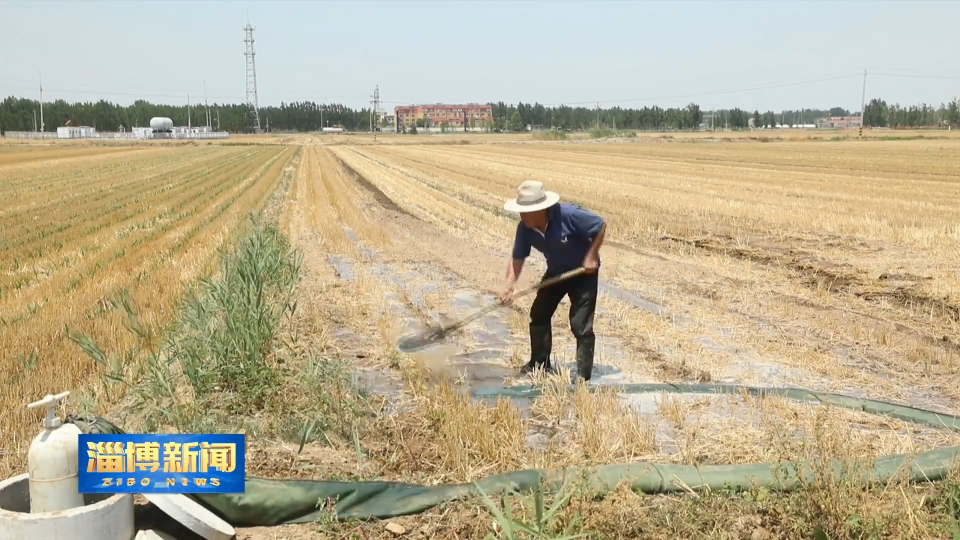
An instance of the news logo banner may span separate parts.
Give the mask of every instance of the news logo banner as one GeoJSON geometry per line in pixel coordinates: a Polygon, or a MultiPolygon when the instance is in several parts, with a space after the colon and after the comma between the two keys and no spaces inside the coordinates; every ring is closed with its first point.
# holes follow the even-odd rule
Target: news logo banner
{"type": "Polygon", "coordinates": [[[243,493],[245,488],[245,436],[241,434],[79,434],[78,473],[79,493],[243,493]]]}

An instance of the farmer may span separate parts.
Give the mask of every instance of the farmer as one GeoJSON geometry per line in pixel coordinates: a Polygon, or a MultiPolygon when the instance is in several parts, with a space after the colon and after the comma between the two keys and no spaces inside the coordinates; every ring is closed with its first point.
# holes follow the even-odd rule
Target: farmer
{"type": "Polygon", "coordinates": [[[546,279],[583,266],[587,273],[538,290],[530,312],[531,359],[520,371],[527,373],[539,368],[552,372],[550,355],[552,346],[551,319],[563,297],[568,296],[571,304],[569,315],[570,326],[577,343],[576,361],[578,376],[588,382],[592,373],[595,339],[593,324],[598,292],[599,249],[603,242],[606,226],[604,219],[576,205],[560,202],[558,193],[544,191],[542,182],[525,180],[518,188],[516,198],[505,202],[505,211],[520,213],[521,220],[516,231],[512,253],[512,260],[507,269],[507,284],[500,298],[502,304],[511,304],[510,297],[532,247],[544,254],[547,264],[546,279]]]}

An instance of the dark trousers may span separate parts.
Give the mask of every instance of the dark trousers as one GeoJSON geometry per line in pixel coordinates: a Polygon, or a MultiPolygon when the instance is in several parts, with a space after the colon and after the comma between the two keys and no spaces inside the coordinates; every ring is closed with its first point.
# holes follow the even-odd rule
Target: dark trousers
{"type": "MultiPolygon", "coordinates": [[[[538,290],[530,311],[531,366],[550,368],[552,342],[551,319],[564,296],[568,296],[570,301],[569,319],[572,332],[577,342],[576,360],[578,375],[585,380],[590,381],[592,372],[595,342],[593,325],[598,293],[598,274],[579,276],[538,290]]],[[[553,277],[556,273],[548,272],[543,279],[553,277]]]]}

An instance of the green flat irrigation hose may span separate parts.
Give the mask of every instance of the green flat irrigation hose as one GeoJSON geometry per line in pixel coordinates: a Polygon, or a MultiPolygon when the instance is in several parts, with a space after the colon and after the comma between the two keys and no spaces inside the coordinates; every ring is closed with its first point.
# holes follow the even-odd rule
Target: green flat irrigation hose
{"type": "MultiPolygon", "coordinates": [[[[249,477],[243,494],[200,494],[191,496],[234,526],[268,526],[315,521],[319,516],[318,502],[333,498],[338,519],[381,519],[419,513],[445,502],[478,494],[472,483],[425,486],[399,482],[365,481],[349,482],[314,480],[274,480],[249,477]]],[[[626,480],[634,491],[653,494],[709,488],[742,490],[761,485],[772,491],[790,491],[814,478],[815,472],[809,462],[698,466],[643,463],[606,465],[579,469],[553,470],[531,469],[489,476],[476,482],[487,493],[496,493],[508,488],[529,490],[544,484],[548,490],[557,490],[566,479],[581,479],[597,496],[607,493],[626,480]]],[[[657,393],[734,394],[745,393],[752,396],[779,396],[793,400],[813,402],[890,417],[926,426],[960,431],[960,419],[955,416],[885,402],[791,388],[765,388],[734,385],[625,384],[601,386],[618,390],[624,394],[657,393]]],[[[881,457],[859,470],[851,470],[838,461],[831,465],[835,475],[858,481],[885,482],[900,474],[914,482],[939,480],[953,468],[960,453],[960,446],[926,451],[915,456],[899,455],[881,457]]],[[[540,393],[536,387],[518,386],[500,390],[472,393],[476,397],[536,398],[540,393]]],[[[72,419],[84,432],[123,433],[122,429],[100,417],[90,420],[72,419]]]]}

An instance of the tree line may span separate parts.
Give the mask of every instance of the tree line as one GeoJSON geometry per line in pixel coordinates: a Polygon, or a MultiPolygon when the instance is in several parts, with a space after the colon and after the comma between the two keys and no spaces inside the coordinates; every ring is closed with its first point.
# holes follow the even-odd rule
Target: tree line
{"type": "MultiPolygon", "coordinates": [[[[568,106],[547,106],[537,103],[508,104],[501,101],[491,105],[494,120],[484,127],[492,131],[522,131],[529,125],[536,129],[587,130],[595,128],[649,131],[671,131],[701,129],[747,129],[752,126],[771,128],[813,123],[823,117],[859,115],[842,108],[753,112],[739,108],[704,111],[696,102],[677,108],[645,107],[641,108],[568,106]]],[[[106,101],[69,103],[63,100],[43,103],[44,131],[53,131],[69,122],[73,126],[88,125],[105,132],[148,126],[152,117],[169,117],[177,126],[206,126],[207,105],[165,105],[139,100],[130,105],[120,105],[106,101]]],[[[370,108],[354,109],[341,104],[319,104],[309,100],[259,108],[260,125],[273,131],[296,132],[318,131],[321,127],[340,126],[349,131],[365,131],[369,130],[370,108]]],[[[865,108],[865,125],[871,127],[912,128],[960,124],[960,107],[957,100],[935,106],[926,104],[906,106],[887,104],[883,99],[873,99],[865,108]]],[[[0,131],[32,131],[40,128],[39,101],[9,96],[0,103],[0,131]]],[[[239,133],[251,131],[253,124],[250,109],[244,104],[211,103],[209,107],[211,129],[239,133]]]]}
{"type": "MultiPolygon", "coordinates": [[[[95,102],[73,103],[59,100],[43,103],[44,131],[53,131],[69,122],[73,126],[91,126],[102,132],[116,132],[122,126],[128,131],[133,127],[148,127],[150,119],[156,117],[169,117],[176,126],[207,126],[207,105],[186,106],[154,104],[143,100],[124,106],[102,100],[95,102]]],[[[325,126],[341,126],[348,130],[367,130],[369,126],[369,109],[356,110],[341,104],[318,104],[311,102],[295,102],[272,106],[266,106],[259,109],[260,125],[263,130],[269,125],[271,131],[316,131],[325,126]]],[[[40,129],[40,106],[37,100],[9,97],[0,103],[0,131],[32,131],[40,129]]],[[[237,133],[251,131],[253,120],[250,108],[243,104],[210,103],[209,107],[210,125],[213,130],[237,133]]]]}
{"type": "Polygon", "coordinates": [[[960,125],[960,103],[955,97],[950,103],[942,103],[938,106],[922,104],[905,107],[898,104],[888,105],[883,99],[872,99],[864,108],[864,125],[872,127],[885,127],[898,128],[943,125],[955,126],[960,125]]]}

